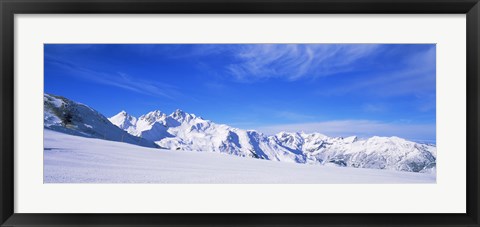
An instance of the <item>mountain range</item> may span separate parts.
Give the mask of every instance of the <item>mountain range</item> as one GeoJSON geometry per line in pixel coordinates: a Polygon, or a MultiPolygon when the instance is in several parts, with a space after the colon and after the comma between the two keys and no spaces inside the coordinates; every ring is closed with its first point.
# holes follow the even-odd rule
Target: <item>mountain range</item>
{"type": "Polygon", "coordinates": [[[252,130],[245,130],[222,124],[218,124],[178,109],[169,115],[159,110],[152,111],[137,118],[123,111],[108,119],[98,112],[87,106],[59,96],[44,94],[44,127],[53,130],[86,137],[91,137],[123,142],[149,147],[155,147],[173,150],[180,150],[204,152],[214,152],[266,160],[296,163],[342,166],[360,168],[388,169],[393,170],[415,172],[431,172],[436,170],[436,146],[431,144],[424,144],[406,140],[398,137],[383,137],[359,138],[355,136],[345,137],[330,137],[319,133],[283,132],[273,135],[268,135],[252,130]]]}
{"type": "Polygon", "coordinates": [[[154,141],[162,147],[175,150],[204,151],[223,153],[240,156],[286,162],[332,165],[364,168],[387,169],[416,172],[425,171],[430,171],[435,168],[436,160],[436,149],[434,145],[417,143],[397,137],[375,137],[360,139],[355,136],[347,137],[329,137],[320,133],[284,132],[269,136],[253,130],[243,130],[223,124],[218,124],[181,110],[177,110],[169,115],[158,110],[156,110],[136,118],[123,111],[109,118],[113,124],[135,136],[154,141]]]}

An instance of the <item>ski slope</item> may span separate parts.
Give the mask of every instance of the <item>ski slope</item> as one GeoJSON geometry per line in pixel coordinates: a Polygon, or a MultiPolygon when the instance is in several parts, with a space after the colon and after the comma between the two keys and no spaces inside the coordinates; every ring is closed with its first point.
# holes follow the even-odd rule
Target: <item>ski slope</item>
{"type": "Polygon", "coordinates": [[[435,174],[407,172],[388,170],[369,169],[303,164],[279,162],[234,156],[222,153],[167,150],[142,147],[126,143],[76,136],[45,129],[44,134],[44,183],[51,183],[207,183],[226,183],[230,184],[249,183],[284,183],[288,184],[293,183],[436,183],[435,174]]]}

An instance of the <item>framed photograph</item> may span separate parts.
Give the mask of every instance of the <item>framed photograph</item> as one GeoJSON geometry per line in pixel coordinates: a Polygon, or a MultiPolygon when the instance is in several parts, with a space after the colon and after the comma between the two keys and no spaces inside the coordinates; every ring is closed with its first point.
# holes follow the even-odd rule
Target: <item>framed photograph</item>
{"type": "Polygon", "coordinates": [[[39,0],[35,1],[1,1],[2,30],[1,85],[1,144],[0,219],[3,226],[275,226],[369,226],[479,226],[478,193],[478,138],[480,6],[478,1],[431,0],[415,1],[232,1],[88,1],[84,2],[39,0]]]}

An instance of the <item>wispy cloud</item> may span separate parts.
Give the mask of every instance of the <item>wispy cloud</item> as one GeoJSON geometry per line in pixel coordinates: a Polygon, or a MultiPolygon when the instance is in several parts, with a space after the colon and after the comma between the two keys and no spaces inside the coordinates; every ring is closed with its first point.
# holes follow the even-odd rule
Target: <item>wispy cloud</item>
{"type": "Polygon", "coordinates": [[[112,73],[106,72],[102,72],[78,65],[72,62],[46,55],[45,56],[46,64],[53,64],[60,68],[71,76],[91,82],[111,86],[146,95],[157,97],[165,97],[171,99],[180,94],[174,86],[153,81],[140,79],[137,79],[126,74],[127,73],[117,72],[112,73]]]}
{"type": "Polygon", "coordinates": [[[195,59],[199,65],[204,64],[203,69],[213,74],[219,74],[227,78],[233,79],[238,82],[253,82],[273,78],[278,78],[293,81],[305,78],[313,78],[331,75],[343,72],[348,72],[356,68],[357,61],[366,57],[374,53],[382,45],[372,44],[193,44],[191,45],[136,45],[134,48],[128,45],[124,45],[126,49],[131,51],[136,54],[149,56],[160,55],[164,57],[166,56],[173,59],[195,59]],[[233,59],[233,61],[222,65],[210,65],[201,58],[209,56],[225,56],[225,58],[233,59]]]}
{"type": "Polygon", "coordinates": [[[435,124],[417,124],[395,123],[365,120],[340,120],[336,121],[330,121],[294,124],[283,124],[260,127],[256,128],[259,131],[268,134],[275,134],[282,131],[296,132],[303,131],[307,133],[318,132],[331,136],[343,136],[343,137],[356,135],[361,137],[380,136],[397,136],[412,140],[435,140],[436,133],[435,132],[436,128],[435,124]]]}
{"type": "Polygon", "coordinates": [[[408,58],[401,70],[391,71],[375,72],[356,79],[344,84],[338,84],[330,88],[317,90],[315,93],[321,95],[331,96],[351,94],[356,94],[360,91],[364,94],[370,94],[384,97],[388,96],[411,95],[415,95],[420,98],[430,96],[435,93],[436,67],[436,51],[434,46],[426,51],[418,53],[408,58]]]}
{"type": "Polygon", "coordinates": [[[239,45],[235,51],[232,51],[237,62],[226,66],[226,71],[240,81],[252,81],[270,78],[281,78],[292,81],[304,78],[314,78],[352,70],[351,64],[356,63],[356,61],[367,56],[377,49],[379,45],[369,44],[272,44],[264,44],[262,45],[239,45]]]}

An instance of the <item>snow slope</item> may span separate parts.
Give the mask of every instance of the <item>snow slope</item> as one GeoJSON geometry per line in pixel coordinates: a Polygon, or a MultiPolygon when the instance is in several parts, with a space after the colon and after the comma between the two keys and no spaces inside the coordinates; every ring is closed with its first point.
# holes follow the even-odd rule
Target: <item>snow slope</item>
{"type": "Polygon", "coordinates": [[[269,161],[208,152],[194,152],[147,148],[125,143],[110,141],[94,138],[81,137],[44,129],[44,183],[51,183],[436,183],[435,174],[417,173],[375,169],[343,168],[319,165],[302,165],[291,163],[269,161]]]}
{"type": "Polygon", "coordinates": [[[53,130],[74,135],[98,138],[115,141],[120,141],[146,147],[160,147],[152,141],[133,136],[115,126],[104,116],[86,105],[69,100],[63,97],[46,94],[44,94],[44,127],[53,130]]]}
{"type": "Polygon", "coordinates": [[[141,116],[137,119],[123,111],[109,119],[114,124],[133,135],[154,141],[162,147],[174,150],[203,151],[232,154],[237,156],[248,157],[294,163],[325,164],[363,168],[386,169],[414,172],[432,172],[436,164],[436,149],[434,145],[421,144],[396,137],[375,137],[364,139],[360,139],[354,136],[345,138],[337,137],[329,137],[319,133],[294,133],[282,132],[272,136],[268,136],[252,130],[244,130],[221,124],[217,124],[191,114],[178,110],[169,115],[157,110],[141,116]]]}

